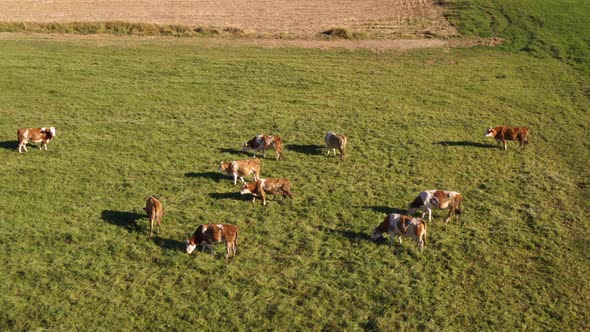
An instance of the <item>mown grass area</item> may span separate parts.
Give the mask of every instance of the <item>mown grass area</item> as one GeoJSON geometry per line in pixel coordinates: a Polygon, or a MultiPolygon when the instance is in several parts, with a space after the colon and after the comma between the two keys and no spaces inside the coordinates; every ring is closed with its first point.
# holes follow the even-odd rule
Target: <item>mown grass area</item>
{"type": "Polygon", "coordinates": [[[583,0],[566,0],[562,1],[544,0],[442,0],[441,3],[448,9],[447,16],[452,23],[457,26],[462,33],[468,35],[476,35],[486,37],[499,36],[506,39],[503,48],[513,51],[524,51],[539,57],[551,56],[565,61],[590,74],[590,2],[583,0]]]}
{"type": "Polygon", "coordinates": [[[0,41],[0,155],[3,160],[0,219],[0,293],[0,326],[7,330],[98,330],[105,329],[176,330],[195,328],[242,330],[417,330],[588,330],[589,291],[586,277],[590,271],[588,212],[589,113],[588,80],[560,61],[479,48],[396,52],[204,47],[199,40],[163,40],[116,40],[100,47],[83,41],[0,41]],[[218,162],[251,157],[239,150],[240,143],[260,133],[280,134],[286,143],[285,161],[263,160],[263,177],[288,177],[293,185],[294,201],[271,201],[264,207],[240,196],[230,179],[216,173],[218,162]],[[422,255],[409,240],[390,248],[385,242],[372,243],[369,233],[390,212],[402,211],[420,190],[437,188],[461,191],[466,201],[462,222],[442,223],[444,212],[436,211],[422,255]],[[227,222],[239,225],[241,241],[237,257],[225,262],[220,245],[216,255],[183,253],[183,242],[200,223],[227,222]],[[489,125],[528,125],[532,129],[530,148],[519,153],[513,144],[504,152],[482,134],[489,125]],[[31,148],[26,155],[16,152],[16,129],[27,126],[58,126],[58,134],[47,152],[31,148]],[[165,211],[161,236],[148,238],[148,222],[142,210],[147,195],[159,196],[165,211]],[[349,149],[346,161],[322,155],[323,136],[329,129],[349,136],[349,149]]]}

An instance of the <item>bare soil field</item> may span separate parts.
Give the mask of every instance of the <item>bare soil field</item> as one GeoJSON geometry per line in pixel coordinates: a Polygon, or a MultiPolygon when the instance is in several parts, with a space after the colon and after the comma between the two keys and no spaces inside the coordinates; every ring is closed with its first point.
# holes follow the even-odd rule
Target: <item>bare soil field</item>
{"type": "Polygon", "coordinates": [[[456,31],[443,16],[443,9],[432,0],[242,0],[43,0],[1,0],[0,5],[0,21],[15,22],[81,22],[120,21],[165,24],[179,24],[205,27],[238,28],[248,33],[264,36],[283,36],[310,37],[333,27],[343,27],[356,31],[367,33],[369,37],[376,37],[390,39],[427,36],[444,37],[455,35],[456,31]]]}

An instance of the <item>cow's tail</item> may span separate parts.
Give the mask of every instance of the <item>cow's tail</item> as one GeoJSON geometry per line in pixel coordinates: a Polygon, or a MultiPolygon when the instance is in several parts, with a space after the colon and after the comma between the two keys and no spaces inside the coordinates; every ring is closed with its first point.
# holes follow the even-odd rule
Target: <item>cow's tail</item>
{"type": "Polygon", "coordinates": [[[457,203],[455,207],[455,214],[458,216],[460,216],[462,212],[462,199],[463,201],[462,195],[459,194],[457,198],[456,196],[457,203]]]}
{"type": "Polygon", "coordinates": [[[279,160],[284,160],[283,148],[282,139],[276,138],[275,139],[274,143],[275,147],[275,150],[277,154],[278,157],[276,158],[279,160]]]}
{"type": "Polygon", "coordinates": [[[340,148],[341,152],[341,159],[343,159],[345,155],[345,153],[347,142],[347,138],[346,136],[342,136],[342,140],[340,148]]]}

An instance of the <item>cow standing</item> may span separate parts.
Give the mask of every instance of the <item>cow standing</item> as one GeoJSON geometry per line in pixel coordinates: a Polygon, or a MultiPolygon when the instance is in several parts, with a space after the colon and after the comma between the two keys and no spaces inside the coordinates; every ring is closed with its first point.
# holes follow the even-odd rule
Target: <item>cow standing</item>
{"type": "Polygon", "coordinates": [[[380,225],[375,228],[374,229],[371,235],[372,240],[374,241],[383,236],[382,233],[389,233],[390,241],[389,240],[390,246],[393,245],[394,237],[398,235],[400,244],[402,244],[402,237],[409,237],[413,238],[416,244],[420,249],[421,253],[426,242],[426,233],[427,227],[424,220],[404,215],[396,214],[389,214],[380,225]]]}
{"type": "Polygon", "coordinates": [[[512,141],[519,140],[519,148],[524,149],[528,144],[529,128],[525,127],[497,126],[499,127],[489,127],[484,133],[484,137],[494,137],[498,145],[502,143],[504,147],[504,150],[507,150],[507,146],[506,141],[512,141]]]}
{"type": "Polygon", "coordinates": [[[248,175],[253,174],[254,178],[254,181],[258,180],[260,176],[260,169],[261,165],[259,159],[253,159],[249,160],[243,160],[227,162],[221,162],[219,166],[218,171],[229,175],[233,175],[234,179],[234,185],[237,184],[237,179],[239,176],[241,180],[244,184],[245,182],[243,177],[248,175]]]}
{"type": "Polygon", "coordinates": [[[275,135],[261,135],[263,134],[255,136],[252,140],[245,142],[242,146],[242,151],[251,150],[254,152],[261,150],[263,154],[263,157],[265,157],[265,153],[267,149],[271,148],[275,150],[276,160],[284,159],[283,150],[283,146],[282,137],[275,135]]]}
{"type": "Polygon", "coordinates": [[[36,143],[42,142],[40,149],[44,148],[47,152],[47,146],[50,141],[56,136],[56,132],[57,128],[53,127],[47,128],[43,127],[41,128],[24,128],[18,129],[17,133],[18,143],[18,150],[21,154],[23,148],[26,153],[27,151],[26,145],[29,141],[36,143]]]}
{"type": "Polygon", "coordinates": [[[154,197],[149,197],[146,201],[146,207],[144,207],[144,210],[147,214],[150,221],[150,238],[153,234],[154,223],[157,222],[157,234],[161,233],[160,232],[161,222],[163,215],[163,208],[161,202],[154,197]]]}
{"type": "Polygon", "coordinates": [[[240,192],[242,194],[253,194],[253,202],[255,202],[256,197],[261,197],[264,206],[266,204],[266,194],[270,194],[273,195],[278,194],[282,194],[283,199],[287,196],[292,199],[291,187],[290,183],[288,179],[280,178],[269,178],[265,179],[260,179],[257,181],[244,184],[240,192]]]}
{"type": "Polygon", "coordinates": [[[210,253],[213,254],[214,250],[213,245],[220,243],[226,243],[226,255],[225,257],[227,260],[232,252],[232,257],[236,255],[238,244],[238,230],[236,226],[231,224],[204,224],[198,226],[191,238],[186,240],[186,251],[188,254],[192,253],[197,246],[201,245],[203,250],[205,246],[210,248],[210,253]]]}
{"type": "Polygon", "coordinates": [[[346,136],[329,131],[325,137],[325,142],[327,150],[327,155],[329,155],[332,148],[334,155],[336,155],[336,149],[340,150],[340,159],[344,158],[347,141],[346,136]]]}
{"type": "Polygon", "coordinates": [[[445,219],[445,223],[449,221],[454,213],[458,221],[460,218],[462,207],[462,196],[459,192],[438,190],[429,190],[420,192],[420,193],[413,202],[409,204],[408,213],[409,215],[413,215],[417,210],[423,210],[422,219],[428,211],[428,220],[431,221],[432,208],[443,209],[450,209],[447,218],[445,219]]]}

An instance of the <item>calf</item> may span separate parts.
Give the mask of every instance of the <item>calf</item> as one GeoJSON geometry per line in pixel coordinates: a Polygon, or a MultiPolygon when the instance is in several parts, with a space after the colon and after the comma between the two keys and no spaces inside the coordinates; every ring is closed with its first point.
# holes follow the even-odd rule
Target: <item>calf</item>
{"type": "Polygon", "coordinates": [[[212,255],[214,250],[213,245],[220,243],[226,243],[226,254],[225,258],[228,259],[231,251],[232,257],[236,255],[238,244],[238,230],[236,226],[231,224],[204,224],[198,226],[191,238],[186,240],[186,252],[189,254],[193,252],[195,248],[199,245],[210,248],[210,252],[212,255]]]}
{"type": "Polygon", "coordinates": [[[237,182],[237,178],[240,177],[241,181],[245,184],[243,177],[248,175],[253,174],[254,178],[254,181],[258,180],[260,175],[260,159],[252,159],[250,160],[243,160],[227,162],[221,162],[219,166],[218,171],[229,175],[233,175],[234,179],[234,186],[237,182]]]}
{"type": "Polygon", "coordinates": [[[484,133],[484,137],[494,137],[498,144],[503,143],[504,150],[507,150],[507,146],[506,141],[510,141],[519,140],[519,148],[524,149],[528,144],[529,128],[525,127],[500,126],[495,128],[489,127],[484,133]]]}
{"type": "Polygon", "coordinates": [[[394,237],[398,235],[400,244],[402,244],[402,236],[413,238],[422,253],[426,240],[426,233],[427,227],[424,220],[404,215],[396,214],[389,214],[380,225],[375,228],[374,229],[371,235],[372,240],[374,241],[383,236],[382,233],[389,233],[390,241],[390,245],[393,245],[394,237]]]}
{"type": "Polygon", "coordinates": [[[146,207],[144,207],[144,212],[145,210],[148,215],[150,222],[150,238],[153,234],[154,222],[157,221],[157,234],[161,233],[160,232],[161,221],[163,216],[163,209],[162,205],[160,201],[153,197],[149,197],[146,201],[146,207]]]}
{"type": "Polygon", "coordinates": [[[266,205],[266,194],[270,194],[273,195],[278,194],[282,194],[284,200],[285,196],[287,196],[292,200],[292,195],[290,187],[290,183],[288,179],[280,178],[277,179],[273,178],[269,178],[265,179],[260,179],[254,182],[247,183],[243,185],[240,192],[242,195],[249,193],[253,195],[253,202],[255,202],[256,197],[261,197],[264,205],[266,205]]]}
{"type": "Polygon", "coordinates": [[[23,148],[26,153],[27,151],[26,144],[30,141],[36,143],[42,142],[40,149],[43,148],[47,151],[47,146],[50,141],[56,136],[56,132],[57,128],[53,127],[47,128],[44,127],[40,128],[24,128],[18,129],[17,133],[18,143],[18,150],[20,154],[23,148]]]}
{"type": "Polygon", "coordinates": [[[242,145],[242,151],[251,150],[254,152],[256,152],[262,149],[263,157],[265,157],[265,151],[270,148],[274,149],[276,156],[276,160],[284,159],[283,152],[283,146],[282,137],[275,135],[261,135],[256,136],[252,139],[242,145]]]}
{"type": "Polygon", "coordinates": [[[330,131],[326,134],[325,139],[325,140],[327,151],[327,155],[329,155],[331,148],[333,151],[334,155],[336,155],[336,150],[337,148],[340,152],[340,159],[344,158],[347,141],[347,139],[344,135],[338,134],[333,133],[335,132],[330,131]]]}
{"type": "Polygon", "coordinates": [[[462,203],[462,196],[459,192],[438,190],[428,190],[426,191],[422,191],[414,201],[409,204],[408,213],[409,215],[413,215],[416,211],[421,210],[423,211],[422,219],[428,211],[429,223],[431,220],[431,208],[446,209],[450,209],[447,218],[445,219],[445,223],[449,221],[454,213],[458,221],[460,218],[462,203]]]}

